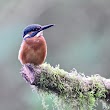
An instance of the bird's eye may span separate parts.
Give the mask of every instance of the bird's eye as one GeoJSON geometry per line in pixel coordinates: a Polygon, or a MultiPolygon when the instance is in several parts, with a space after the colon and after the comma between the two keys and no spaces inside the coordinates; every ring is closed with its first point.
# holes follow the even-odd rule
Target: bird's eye
{"type": "Polygon", "coordinates": [[[37,27],[36,31],[37,30],[40,30],[41,28],[42,27],[37,27]]]}
{"type": "Polygon", "coordinates": [[[33,31],[37,31],[39,29],[36,28],[34,29],[33,30],[33,31]]]}
{"type": "Polygon", "coordinates": [[[36,27],[38,28],[33,28],[32,31],[38,31],[42,28],[40,27],[36,27]]]}

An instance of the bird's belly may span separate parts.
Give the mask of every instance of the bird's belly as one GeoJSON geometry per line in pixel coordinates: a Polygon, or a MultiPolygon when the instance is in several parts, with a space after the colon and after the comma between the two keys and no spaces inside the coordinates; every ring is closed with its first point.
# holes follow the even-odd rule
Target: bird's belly
{"type": "Polygon", "coordinates": [[[28,63],[32,63],[36,65],[39,65],[43,63],[46,57],[46,48],[40,48],[36,50],[32,49],[31,50],[29,49],[27,53],[28,53],[25,58],[24,62],[25,64],[28,63]]]}

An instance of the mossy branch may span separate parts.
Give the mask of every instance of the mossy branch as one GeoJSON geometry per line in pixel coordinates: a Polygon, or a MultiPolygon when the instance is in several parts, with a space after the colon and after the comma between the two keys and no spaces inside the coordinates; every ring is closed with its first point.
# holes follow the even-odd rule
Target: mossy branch
{"type": "Polygon", "coordinates": [[[57,95],[59,97],[65,102],[73,106],[79,106],[79,108],[85,108],[83,107],[89,108],[86,110],[93,110],[91,109],[95,106],[95,102],[98,100],[102,100],[107,104],[109,104],[110,102],[110,79],[107,79],[99,75],[85,76],[84,74],[80,73],[79,73],[74,69],[70,72],[69,73],[58,67],[60,66],[56,66],[55,68],[46,63],[45,63],[40,66],[34,66],[33,64],[29,64],[23,65],[21,72],[25,80],[31,85],[33,85],[38,88],[38,91],[41,90],[44,92],[53,93],[57,95]]]}

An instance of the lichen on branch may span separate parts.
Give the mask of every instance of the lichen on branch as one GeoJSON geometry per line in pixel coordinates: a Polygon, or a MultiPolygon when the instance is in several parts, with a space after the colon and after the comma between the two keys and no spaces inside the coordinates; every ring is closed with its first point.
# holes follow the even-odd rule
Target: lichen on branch
{"type": "Polygon", "coordinates": [[[30,85],[33,85],[38,88],[37,89],[38,91],[41,90],[44,92],[51,94],[56,94],[61,100],[67,104],[71,105],[73,107],[77,107],[81,110],[92,110],[95,105],[97,100],[102,100],[107,104],[109,104],[110,102],[110,79],[108,79],[104,78],[99,75],[86,76],[84,74],[80,73],[79,73],[74,69],[70,71],[72,72],[67,72],[62,69],[59,68],[59,65],[54,68],[55,67],[50,66],[50,64],[45,63],[39,66],[36,66],[32,64],[27,64],[23,65],[21,72],[23,77],[30,85]]]}

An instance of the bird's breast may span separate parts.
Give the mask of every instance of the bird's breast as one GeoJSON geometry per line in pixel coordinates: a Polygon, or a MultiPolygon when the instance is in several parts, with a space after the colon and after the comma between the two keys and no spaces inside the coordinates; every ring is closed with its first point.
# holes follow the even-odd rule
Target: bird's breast
{"type": "Polygon", "coordinates": [[[39,36],[41,37],[36,37],[28,38],[22,42],[21,47],[19,52],[19,56],[18,56],[21,63],[24,64],[28,63],[32,63],[36,65],[39,65],[43,63],[46,57],[47,53],[47,47],[46,42],[43,36],[39,36]]]}

